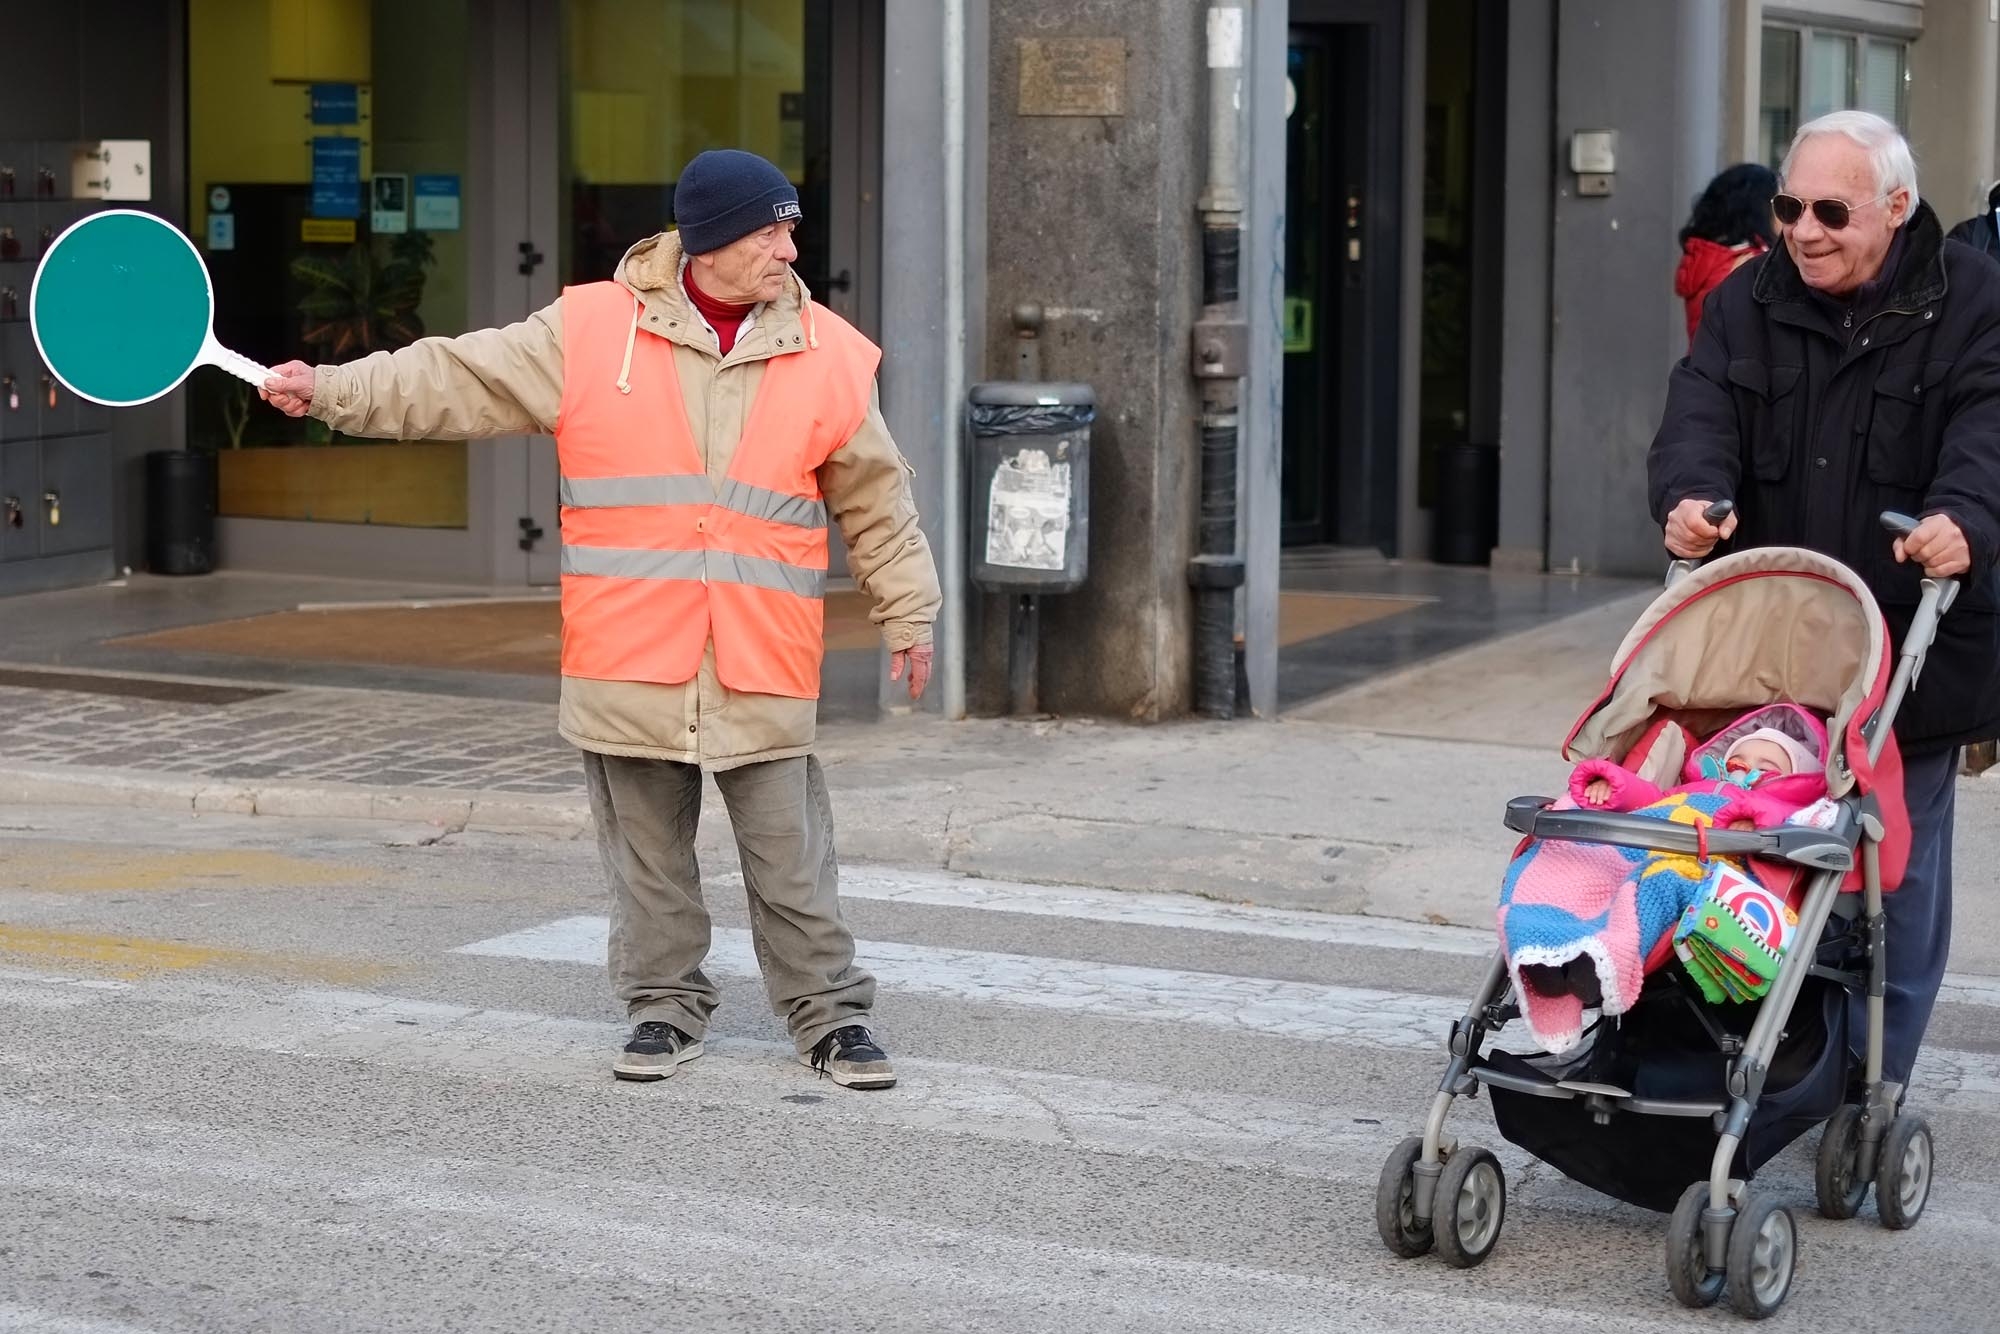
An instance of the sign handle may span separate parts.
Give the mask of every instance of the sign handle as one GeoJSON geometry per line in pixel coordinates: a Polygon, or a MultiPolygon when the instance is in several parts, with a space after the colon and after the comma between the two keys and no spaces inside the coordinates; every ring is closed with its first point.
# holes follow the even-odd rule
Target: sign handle
{"type": "Polygon", "coordinates": [[[273,373],[270,369],[250,359],[223,347],[210,336],[204,346],[201,360],[223,370],[229,374],[260,389],[273,373]]]}

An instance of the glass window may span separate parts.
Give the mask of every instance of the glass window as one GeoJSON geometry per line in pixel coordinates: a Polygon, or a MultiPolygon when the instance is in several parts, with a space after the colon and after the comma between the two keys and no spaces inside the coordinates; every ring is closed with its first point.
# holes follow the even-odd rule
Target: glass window
{"type": "MultiPolygon", "coordinates": [[[[218,341],[268,364],[294,359],[335,364],[408,344],[426,333],[456,334],[467,328],[467,261],[462,190],[468,162],[468,0],[187,0],[189,217],[214,281],[218,341]]],[[[186,387],[189,444],[219,452],[220,513],[233,516],[463,529],[467,522],[466,445],[462,442],[384,443],[340,438],[314,419],[289,419],[260,403],[247,383],[199,369],[186,387]]]]}
{"type": "Polygon", "coordinates": [[[1761,62],[1760,139],[1763,160],[1774,170],[1778,167],[1798,126],[1800,57],[1800,33],[1794,29],[1767,26],[1763,31],[1761,62]]]}
{"type": "Polygon", "coordinates": [[[1777,168],[1799,124],[1836,110],[1857,109],[1872,111],[1901,126],[1907,106],[1908,44],[1899,40],[1821,29],[1773,25],[1763,28],[1761,58],[1760,148],[1764,161],[1777,168]]]}
{"type": "Polygon", "coordinates": [[[569,0],[565,7],[567,133],[564,137],[570,218],[563,240],[563,271],[572,283],[608,278],[630,245],[670,225],[674,182],[686,161],[707,148],[745,148],[778,164],[799,188],[806,219],[798,234],[801,273],[810,284],[823,279],[826,226],[826,117],[817,106],[827,82],[822,64],[823,41],[808,41],[809,16],[807,0],[569,0]]]}
{"type": "Polygon", "coordinates": [[[1906,82],[1906,49],[1903,43],[1869,39],[1864,45],[1856,105],[1901,125],[1903,119],[1904,97],[1906,82]]]}
{"type": "Polygon", "coordinates": [[[1804,100],[1804,119],[1810,120],[1833,111],[1855,107],[1856,39],[1851,36],[1817,31],[1812,33],[1809,46],[1804,100]]]}

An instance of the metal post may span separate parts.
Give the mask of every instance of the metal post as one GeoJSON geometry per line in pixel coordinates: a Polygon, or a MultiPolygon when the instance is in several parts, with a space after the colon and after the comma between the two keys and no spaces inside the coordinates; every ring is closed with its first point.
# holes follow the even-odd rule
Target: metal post
{"type": "Polygon", "coordinates": [[[1009,670],[1010,713],[1016,716],[1031,716],[1039,713],[1039,595],[1023,594],[1011,599],[1010,619],[1009,670]]]}
{"type": "Polygon", "coordinates": [[[1244,580],[1244,564],[1237,547],[1237,453],[1242,379],[1248,370],[1248,335],[1239,297],[1241,226],[1244,206],[1240,185],[1242,90],[1246,15],[1242,0],[1211,0],[1207,10],[1207,63],[1209,71],[1208,180],[1198,202],[1203,231],[1203,310],[1193,332],[1193,373],[1201,385],[1200,442],[1200,512],[1196,550],[1188,571],[1194,594],[1193,673],[1196,711],[1212,717],[1230,719],[1236,713],[1235,592],[1244,580]]]}
{"type": "Polygon", "coordinates": [[[943,141],[944,230],[943,319],[946,344],[940,424],[947,434],[939,473],[945,508],[940,518],[942,581],[943,586],[942,707],[945,718],[958,721],[966,716],[966,579],[964,449],[967,338],[965,228],[966,69],[966,0],[943,0],[943,141]]]}

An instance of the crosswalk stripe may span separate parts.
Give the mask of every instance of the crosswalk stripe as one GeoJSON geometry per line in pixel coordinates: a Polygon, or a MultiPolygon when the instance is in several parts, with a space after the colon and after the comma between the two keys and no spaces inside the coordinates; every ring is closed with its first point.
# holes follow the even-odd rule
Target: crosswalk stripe
{"type": "Polygon", "coordinates": [[[62,1315],[53,1311],[0,1302],[0,1334],[21,1331],[25,1334],[151,1334],[149,1329],[118,1322],[62,1315]]]}
{"type": "MultiPolygon", "coordinates": [[[[1068,918],[1125,925],[1163,927],[1340,945],[1485,957],[1494,953],[1492,930],[1369,917],[1271,908],[1172,894],[1093,890],[1081,887],[1033,885],[932,872],[865,866],[842,868],[840,894],[844,898],[1068,918]]],[[[741,885],[740,873],[718,878],[720,883],[741,885]]]]}
{"type": "MultiPolygon", "coordinates": [[[[831,1207],[714,1188],[685,1172],[581,1176],[524,1164],[415,1152],[376,1142],[359,1145],[299,1131],[277,1133],[185,1122],[127,1121],[96,1112],[59,1114],[0,1098],[0,1141],[33,1147],[9,1165],[7,1189],[120,1202],[126,1213],[189,1212],[282,1235],[364,1236],[391,1253],[530,1257],[535,1269],[627,1284],[670,1281],[675,1287],[860,1312],[894,1292],[899,1319],[932,1318],[951,1329],[969,1312],[1032,1311],[1037,1327],[1080,1327],[1095,1331],[1364,1329],[1392,1334],[1487,1326],[1645,1334],[1682,1327],[1685,1315],[1665,1306],[1641,1316],[1608,1309],[1604,1295],[1580,1290],[1557,1296],[1533,1285],[1516,1296],[1436,1268],[1413,1295],[1406,1270],[1373,1251],[1357,1251],[1359,1219],[1346,1207],[1301,1235],[1299,1266],[1285,1268],[1024,1236],[1009,1229],[916,1220],[866,1198],[831,1207]],[[865,1264],[828,1264],[829,1256],[866,1257],[865,1264]]],[[[1655,1299],[1657,1274],[1621,1275],[1611,1296],[1637,1288],[1655,1299]]],[[[1940,1255],[1955,1261],[1975,1244],[1968,1237],[1940,1255]]],[[[1628,1215],[1616,1233],[1621,1247],[1636,1241],[1628,1215]]]]}
{"type": "MultiPolygon", "coordinates": [[[[1451,1021],[1462,1015],[1466,1001],[1426,994],[876,941],[857,941],[857,957],[889,987],[971,1002],[1085,1013],[1093,1017],[1173,1024],[1191,1023],[1277,1037],[1401,1050],[1441,1049],[1451,1021]]],[[[460,947],[454,952],[467,955],[602,966],[607,947],[608,917],[575,915],[460,947]]],[[[1916,1080],[1938,1092],[1940,1104],[1985,1107],[2000,1097],[2000,1057],[1928,1046],[1919,1057],[1916,1080]]],[[[760,976],[749,931],[716,927],[705,968],[714,975],[748,978],[760,976]]],[[[1499,1046],[1526,1051],[1527,1035],[1517,1024],[1497,1036],[1499,1046]]]]}
{"type": "MultiPolygon", "coordinates": [[[[1389,1048],[1441,1047],[1445,1030],[1464,1006],[1438,997],[1377,989],[1328,986],[1220,974],[875,941],[857,942],[858,958],[888,985],[971,1002],[1008,1004],[1082,1012],[1101,1017],[1223,1026],[1240,1031],[1324,1041],[1357,1041],[1389,1048]]],[[[578,915],[459,948],[458,954],[601,965],[607,950],[608,918],[578,915]]],[[[759,973],[749,930],[716,927],[705,970],[727,976],[756,977],[759,973]]]]}
{"type": "MultiPolygon", "coordinates": [[[[943,872],[861,865],[842,867],[840,892],[843,898],[1207,932],[1343,946],[1485,958],[1495,952],[1495,933],[1489,928],[1400,921],[1395,919],[1280,909],[1206,899],[1188,895],[1096,890],[1081,887],[1038,885],[961,876],[943,872]]],[[[1940,996],[1941,1002],[2000,1008],[2000,978],[1948,972],[1940,996]]],[[[716,876],[718,886],[742,887],[740,872],[716,876]]]]}

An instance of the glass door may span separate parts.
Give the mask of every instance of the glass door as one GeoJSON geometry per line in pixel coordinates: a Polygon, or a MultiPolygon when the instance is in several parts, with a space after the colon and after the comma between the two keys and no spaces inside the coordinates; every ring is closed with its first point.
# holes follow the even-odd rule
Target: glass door
{"type": "Polygon", "coordinates": [[[707,148],[742,148],[774,161],[799,188],[805,220],[798,233],[800,275],[821,302],[873,333],[878,252],[879,90],[879,7],[822,0],[566,0],[564,7],[561,270],[567,283],[608,279],[630,245],[671,225],[674,182],[686,161],[707,148]]]}

